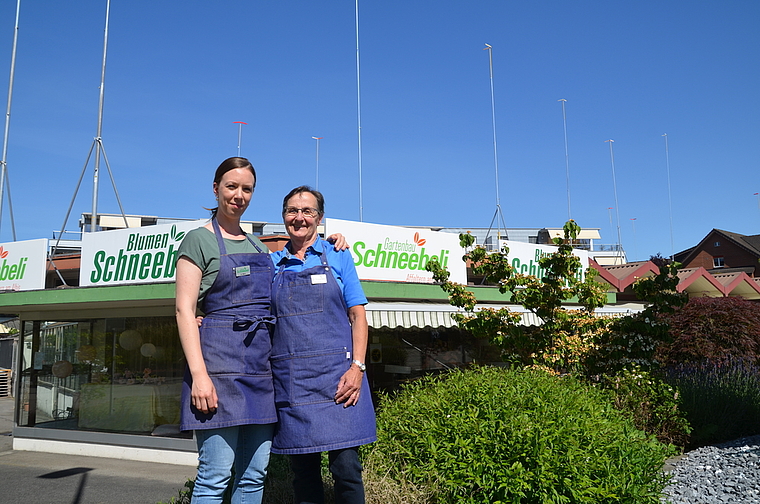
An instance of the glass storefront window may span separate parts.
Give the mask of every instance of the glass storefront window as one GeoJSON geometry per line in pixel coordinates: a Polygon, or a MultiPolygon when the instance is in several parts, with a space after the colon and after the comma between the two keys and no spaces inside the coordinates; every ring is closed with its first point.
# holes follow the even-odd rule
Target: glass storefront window
{"type": "Polygon", "coordinates": [[[179,341],[175,319],[171,317],[129,317],[63,321],[25,321],[22,329],[21,402],[22,408],[19,414],[19,426],[172,436],[179,436],[179,404],[184,366],[184,357],[179,341]]]}

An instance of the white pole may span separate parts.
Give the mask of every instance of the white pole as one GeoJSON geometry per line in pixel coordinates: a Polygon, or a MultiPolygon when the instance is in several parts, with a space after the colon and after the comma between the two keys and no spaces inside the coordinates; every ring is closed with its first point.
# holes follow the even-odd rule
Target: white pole
{"type": "Polygon", "coordinates": [[[674,255],[673,213],[672,210],[671,183],[670,169],[669,162],[669,150],[668,137],[667,133],[662,135],[665,140],[665,144],[666,166],[667,171],[668,193],[669,209],[670,231],[671,250],[671,254],[670,258],[673,259],[674,255]]]}
{"type": "Polygon", "coordinates": [[[104,34],[103,52],[101,78],[98,115],[98,122],[96,140],[97,143],[95,157],[93,185],[92,210],[92,214],[90,231],[93,232],[97,231],[98,215],[97,216],[98,196],[98,186],[100,162],[102,147],[102,125],[104,101],[104,86],[106,66],[109,18],[110,14],[110,0],[107,0],[106,16],[104,34]]]}
{"type": "Polygon", "coordinates": [[[319,146],[320,140],[325,137],[317,137],[311,136],[313,137],[311,138],[316,140],[316,175],[315,179],[316,183],[315,188],[317,190],[319,190],[319,146]]]}
{"type": "Polygon", "coordinates": [[[632,227],[633,231],[634,247],[634,253],[636,258],[638,258],[638,253],[636,236],[635,225],[636,218],[631,218],[632,227]]]}
{"type": "Polygon", "coordinates": [[[607,208],[608,212],[610,228],[611,231],[614,235],[614,227],[613,223],[612,214],[613,207],[609,207],[607,208]]]}
{"type": "Polygon", "coordinates": [[[567,137],[567,128],[566,115],[565,104],[567,100],[563,99],[557,100],[562,102],[563,125],[564,131],[565,162],[566,166],[566,175],[567,195],[568,215],[568,219],[571,219],[570,177],[569,170],[568,140],[567,137]]]}
{"type": "Polygon", "coordinates": [[[615,203],[616,217],[617,237],[620,256],[622,261],[622,242],[620,225],[619,208],[617,191],[616,182],[616,178],[614,160],[613,146],[614,140],[610,139],[604,142],[609,142],[610,151],[614,194],[615,203]]]}
{"type": "Polygon", "coordinates": [[[492,46],[488,44],[484,44],[487,46],[482,50],[487,50],[489,54],[490,93],[491,95],[492,120],[493,142],[494,157],[495,175],[496,203],[498,209],[500,206],[499,185],[498,170],[498,165],[497,142],[495,118],[495,103],[494,94],[493,73],[492,50],[492,46]]]}
{"type": "MultiPolygon", "coordinates": [[[[3,201],[7,176],[7,150],[9,135],[10,118],[15,69],[15,61],[17,49],[17,43],[19,27],[20,0],[17,0],[16,14],[12,52],[9,84],[5,123],[4,135],[3,139],[2,158],[0,161],[0,229],[2,224],[3,201]]],[[[15,226],[12,225],[13,233],[13,241],[16,241],[15,226]]],[[[8,186],[9,201],[10,206],[10,189],[8,186]]],[[[13,225],[12,211],[11,209],[11,222],[13,225]]]]}
{"type": "Polygon", "coordinates": [[[238,139],[237,152],[237,156],[240,157],[241,153],[241,146],[242,130],[242,126],[247,124],[246,122],[238,121],[234,121],[233,124],[238,124],[238,139]]]}
{"type": "Polygon", "coordinates": [[[355,0],[355,22],[356,44],[356,65],[357,87],[357,118],[358,140],[358,164],[359,186],[359,218],[360,222],[363,222],[363,205],[362,182],[362,153],[361,130],[361,106],[360,83],[360,61],[359,38],[359,1],[355,0]]]}

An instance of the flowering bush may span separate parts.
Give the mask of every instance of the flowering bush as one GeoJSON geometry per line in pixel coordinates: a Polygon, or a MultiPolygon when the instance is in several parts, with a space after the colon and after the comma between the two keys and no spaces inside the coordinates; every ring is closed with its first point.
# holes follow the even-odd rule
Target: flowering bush
{"type": "Polygon", "coordinates": [[[668,384],[656,375],[645,370],[639,365],[631,364],[616,375],[600,377],[600,385],[611,392],[615,407],[629,414],[637,428],[655,436],[662,442],[683,447],[687,444],[691,428],[681,408],[682,398],[677,388],[668,384]]]}

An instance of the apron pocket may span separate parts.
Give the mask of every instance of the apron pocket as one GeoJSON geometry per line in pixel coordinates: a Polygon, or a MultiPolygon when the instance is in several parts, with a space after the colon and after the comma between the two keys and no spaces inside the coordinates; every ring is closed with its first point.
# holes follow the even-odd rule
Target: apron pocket
{"type": "Polygon", "coordinates": [[[348,349],[344,347],[317,353],[313,352],[282,355],[272,357],[272,370],[274,377],[275,397],[278,407],[296,406],[329,402],[334,402],[334,398],[340,379],[350,366],[350,362],[346,355],[348,349]]]}
{"type": "Polygon", "coordinates": [[[324,284],[312,284],[310,276],[303,278],[300,277],[293,281],[283,282],[287,288],[280,288],[276,289],[276,297],[274,301],[275,312],[276,317],[284,317],[318,313],[324,312],[324,284]]]}
{"type": "Polygon", "coordinates": [[[232,321],[217,322],[206,318],[203,322],[200,331],[201,348],[208,374],[244,374],[246,370],[246,364],[243,358],[248,350],[245,345],[244,340],[248,334],[248,330],[235,331],[232,327],[232,321]]]}
{"type": "Polygon", "coordinates": [[[255,301],[266,300],[270,299],[272,271],[271,268],[259,267],[255,267],[251,266],[249,275],[236,276],[233,271],[232,278],[232,303],[236,304],[243,303],[249,303],[255,301]]]}

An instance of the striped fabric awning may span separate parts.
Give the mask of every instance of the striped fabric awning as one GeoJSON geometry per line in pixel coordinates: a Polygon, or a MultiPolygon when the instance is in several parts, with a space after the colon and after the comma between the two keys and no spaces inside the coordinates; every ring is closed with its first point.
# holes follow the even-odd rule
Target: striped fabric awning
{"type": "MultiPolygon", "coordinates": [[[[447,304],[403,303],[369,302],[366,306],[367,319],[369,327],[376,329],[387,328],[393,329],[400,328],[449,328],[458,326],[450,315],[465,312],[447,304]]],[[[644,305],[635,303],[616,306],[607,306],[596,311],[597,315],[622,315],[643,310],[644,305]]],[[[522,325],[540,325],[541,322],[536,315],[517,305],[508,305],[509,310],[522,313],[522,325]]],[[[479,307],[497,308],[504,308],[506,305],[479,305],[479,307]]]]}
{"type": "Polygon", "coordinates": [[[400,327],[407,328],[423,328],[428,327],[433,328],[444,327],[449,328],[457,325],[450,315],[456,311],[435,311],[413,310],[367,310],[367,318],[369,326],[373,328],[379,329],[384,327],[389,328],[396,328],[400,327]]]}

